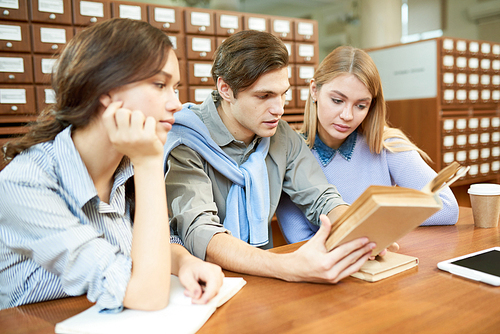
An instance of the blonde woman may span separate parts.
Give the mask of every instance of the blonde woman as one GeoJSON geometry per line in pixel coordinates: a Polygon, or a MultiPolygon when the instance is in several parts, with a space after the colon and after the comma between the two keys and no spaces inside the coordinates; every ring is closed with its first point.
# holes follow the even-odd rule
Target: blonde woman
{"type": "MultiPolygon", "coordinates": [[[[334,50],[321,62],[310,84],[310,94],[305,106],[304,123],[300,132],[316,158],[329,182],[335,185],[345,201],[351,205],[369,185],[396,185],[409,188],[420,189],[437,174],[424,160],[430,160],[426,153],[413,144],[400,130],[389,127],[386,120],[386,108],[380,76],[374,62],[366,52],[349,46],[343,46],[334,50]]],[[[276,213],[287,241],[291,243],[309,239],[319,227],[308,221],[298,207],[291,202],[287,195],[283,195],[276,213]]],[[[439,194],[444,208],[425,221],[422,225],[451,225],[456,223],[458,218],[458,204],[451,190],[447,188],[439,194]]]]}

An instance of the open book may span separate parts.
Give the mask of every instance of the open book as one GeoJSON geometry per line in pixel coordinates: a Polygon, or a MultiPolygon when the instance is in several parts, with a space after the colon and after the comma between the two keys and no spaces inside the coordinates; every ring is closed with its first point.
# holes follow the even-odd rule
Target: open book
{"type": "Polygon", "coordinates": [[[382,257],[378,256],[373,260],[366,261],[358,272],[356,272],[350,276],[371,282],[375,282],[417,266],[418,264],[418,258],[411,256],[398,253],[388,252],[382,257]]]}
{"type": "Polygon", "coordinates": [[[247,283],[243,278],[235,277],[225,277],[220,291],[208,304],[202,305],[192,304],[191,298],[184,296],[184,289],[177,276],[172,275],[169,305],[165,309],[157,311],[142,311],[126,309],[119,313],[112,314],[108,313],[99,313],[98,308],[94,306],[76,315],[57,324],[55,328],[55,333],[79,334],[129,334],[146,333],[150,334],[159,333],[168,333],[185,334],[197,332],[216,310],[220,306],[237,293],[247,283]]]}
{"type": "Polygon", "coordinates": [[[433,214],[442,208],[442,203],[438,195],[439,191],[452,183],[466,173],[469,168],[460,166],[457,162],[454,162],[438,173],[436,177],[432,180],[421,190],[400,187],[386,186],[369,186],[358,198],[332,225],[330,234],[326,242],[326,246],[329,251],[339,245],[361,237],[368,237],[371,241],[376,243],[376,248],[372,251],[372,255],[376,255],[418,226],[433,214]]]}

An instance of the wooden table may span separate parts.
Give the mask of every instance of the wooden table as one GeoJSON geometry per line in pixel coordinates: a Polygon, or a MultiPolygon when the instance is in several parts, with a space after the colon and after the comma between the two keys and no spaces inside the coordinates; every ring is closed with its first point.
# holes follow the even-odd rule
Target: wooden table
{"type": "MultiPolygon", "coordinates": [[[[500,287],[495,287],[458,277],[439,270],[436,265],[440,261],[495,246],[500,246],[500,228],[488,229],[474,228],[471,209],[461,207],[459,222],[454,226],[419,227],[400,240],[401,253],[416,256],[421,260],[417,267],[378,282],[372,283],[349,277],[335,285],[300,283],[289,283],[278,280],[226,272],[226,276],[243,276],[248,283],[238,294],[217,310],[198,333],[407,333],[500,333],[500,287]]],[[[53,333],[55,324],[91,306],[85,297],[81,296],[23,306],[0,311],[0,333],[53,333]]],[[[287,252],[296,249],[297,245],[288,245],[273,249],[278,252],[287,252]]]]}

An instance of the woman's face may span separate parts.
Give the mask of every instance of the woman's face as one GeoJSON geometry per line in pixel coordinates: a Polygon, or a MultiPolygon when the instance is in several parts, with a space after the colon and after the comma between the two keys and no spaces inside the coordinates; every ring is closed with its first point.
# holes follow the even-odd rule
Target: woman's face
{"type": "Polygon", "coordinates": [[[111,102],[119,101],[123,101],[122,107],[132,111],[139,110],[144,113],[145,117],[152,116],[157,122],[157,134],[163,143],[166,141],[168,130],[169,132],[174,122],[174,118],[173,114],[181,109],[182,105],[177,96],[175,91],[180,82],[179,66],[177,58],[173,50],[170,50],[167,61],[163,68],[159,73],[152,77],[125,85],[112,90],[109,94],[111,97],[111,102]]]}
{"type": "Polygon", "coordinates": [[[372,96],[365,85],[353,74],[342,74],[322,86],[320,90],[317,89],[316,83],[312,79],[310,87],[312,98],[317,101],[318,134],[322,141],[331,148],[338,149],[344,141],[362,122],[365,118],[369,110],[372,99],[372,96]]]}

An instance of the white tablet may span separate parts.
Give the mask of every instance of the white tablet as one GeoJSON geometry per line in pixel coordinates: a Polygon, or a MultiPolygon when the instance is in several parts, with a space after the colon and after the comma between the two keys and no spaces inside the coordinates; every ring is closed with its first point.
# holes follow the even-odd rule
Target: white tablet
{"type": "Polygon", "coordinates": [[[482,282],[496,286],[500,286],[500,247],[494,247],[441,262],[440,261],[437,265],[439,269],[470,279],[482,282]]]}

